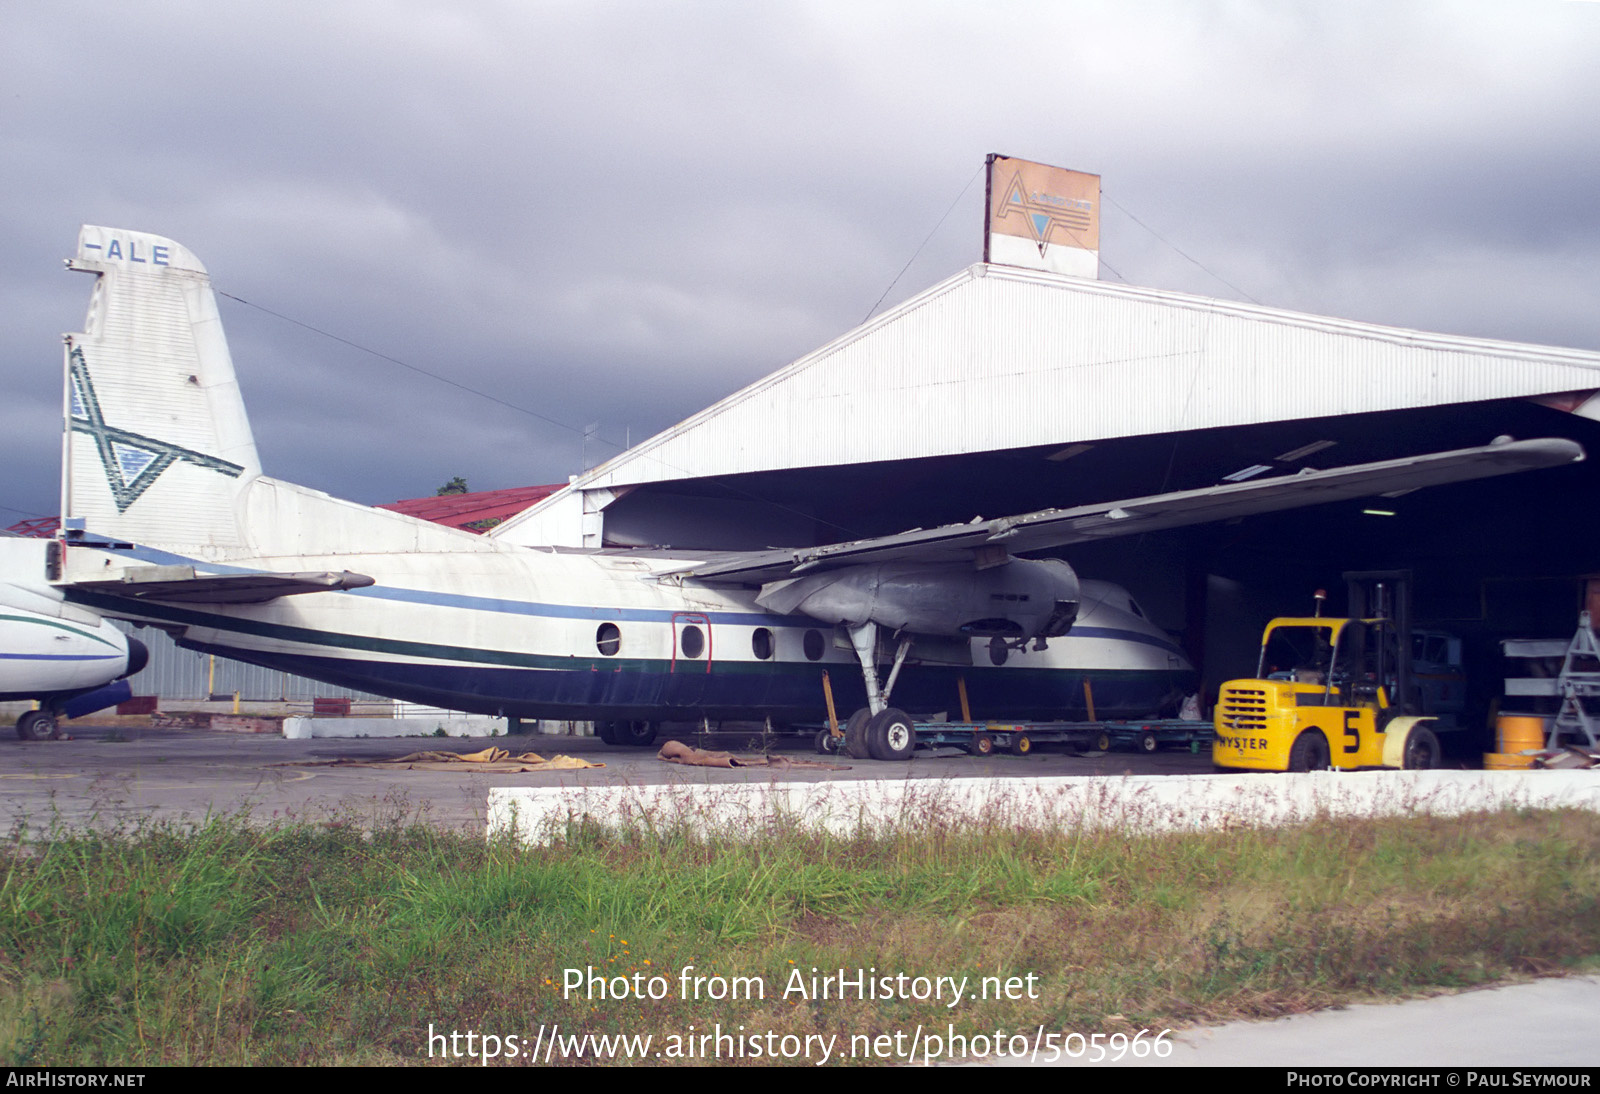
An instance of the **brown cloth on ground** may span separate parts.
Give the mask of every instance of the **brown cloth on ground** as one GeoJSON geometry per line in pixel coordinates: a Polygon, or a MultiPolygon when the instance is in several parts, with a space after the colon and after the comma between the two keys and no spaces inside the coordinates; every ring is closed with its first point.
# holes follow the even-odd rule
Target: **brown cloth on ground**
{"type": "Polygon", "coordinates": [[[668,740],[657,753],[660,760],[694,766],[730,768],[741,767],[796,768],[831,770],[850,770],[849,766],[794,759],[780,756],[737,756],[730,753],[701,750],[675,740],[668,740]]]}

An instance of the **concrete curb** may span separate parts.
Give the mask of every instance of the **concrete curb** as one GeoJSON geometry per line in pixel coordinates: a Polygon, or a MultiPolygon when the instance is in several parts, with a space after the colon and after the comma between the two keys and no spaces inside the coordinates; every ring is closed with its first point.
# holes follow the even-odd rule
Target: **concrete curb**
{"type": "Polygon", "coordinates": [[[982,778],[573,787],[505,787],[488,791],[488,834],[535,844],[548,842],[573,822],[664,828],[686,825],[695,832],[724,839],[751,838],[775,826],[801,825],[842,836],[907,829],[985,824],[1036,830],[1107,829],[1147,832],[1275,826],[1329,818],[1395,816],[1445,816],[1507,808],[1578,808],[1600,812],[1600,771],[1381,771],[1342,773],[1045,777],[1031,780],[982,778]]]}
{"type": "Polygon", "coordinates": [[[293,739],[320,738],[430,737],[438,736],[438,730],[451,737],[489,737],[503,734],[505,720],[489,715],[453,714],[410,718],[377,717],[371,718],[347,717],[291,717],[283,720],[283,737],[293,739]]]}

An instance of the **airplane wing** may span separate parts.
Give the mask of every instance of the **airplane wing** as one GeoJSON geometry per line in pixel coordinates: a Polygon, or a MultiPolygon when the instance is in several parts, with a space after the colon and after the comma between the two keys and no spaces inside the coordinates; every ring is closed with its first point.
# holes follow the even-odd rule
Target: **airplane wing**
{"type": "Polygon", "coordinates": [[[375,583],[373,577],[349,572],[330,572],[199,574],[191,566],[147,566],[124,571],[118,578],[73,583],[70,587],[131,599],[178,603],[231,604],[261,603],[283,596],[366,587],[375,583]]]}
{"type": "Polygon", "coordinates": [[[1520,441],[1504,440],[1484,446],[1324,470],[1306,469],[1292,475],[1062,509],[1055,509],[816,547],[718,554],[690,567],[663,575],[682,579],[761,583],[859,563],[895,561],[999,563],[1008,555],[1324,503],[1562,465],[1584,459],[1582,446],[1563,437],[1520,441]]]}

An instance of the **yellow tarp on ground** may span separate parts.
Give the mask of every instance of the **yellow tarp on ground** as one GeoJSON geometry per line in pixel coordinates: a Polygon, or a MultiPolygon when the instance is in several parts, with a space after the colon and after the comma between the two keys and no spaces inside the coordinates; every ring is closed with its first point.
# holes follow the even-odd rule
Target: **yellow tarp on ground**
{"type": "Polygon", "coordinates": [[[513,756],[506,749],[491,747],[478,752],[462,754],[439,750],[418,752],[387,760],[353,760],[309,761],[288,766],[359,766],[413,770],[453,770],[483,773],[513,773],[598,768],[606,766],[563,754],[548,759],[531,752],[513,756]]]}

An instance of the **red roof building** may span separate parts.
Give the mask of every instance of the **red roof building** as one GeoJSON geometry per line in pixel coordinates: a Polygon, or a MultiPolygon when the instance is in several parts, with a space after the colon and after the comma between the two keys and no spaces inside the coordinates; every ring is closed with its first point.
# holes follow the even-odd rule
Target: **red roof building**
{"type": "Polygon", "coordinates": [[[398,501],[377,507],[461,529],[481,533],[500,521],[518,513],[560,489],[563,483],[456,494],[449,494],[398,501]]]}
{"type": "MultiPolygon", "coordinates": [[[[381,505],[377,507],[460,529],[481,533],[555,492],[562,484],[551,484],[409,499],[381,505]]],[[[20,521],[6,529],[12,533],[31,538],[52,538],[60,525],[57,517],[41,517],[20,521]]]]}

